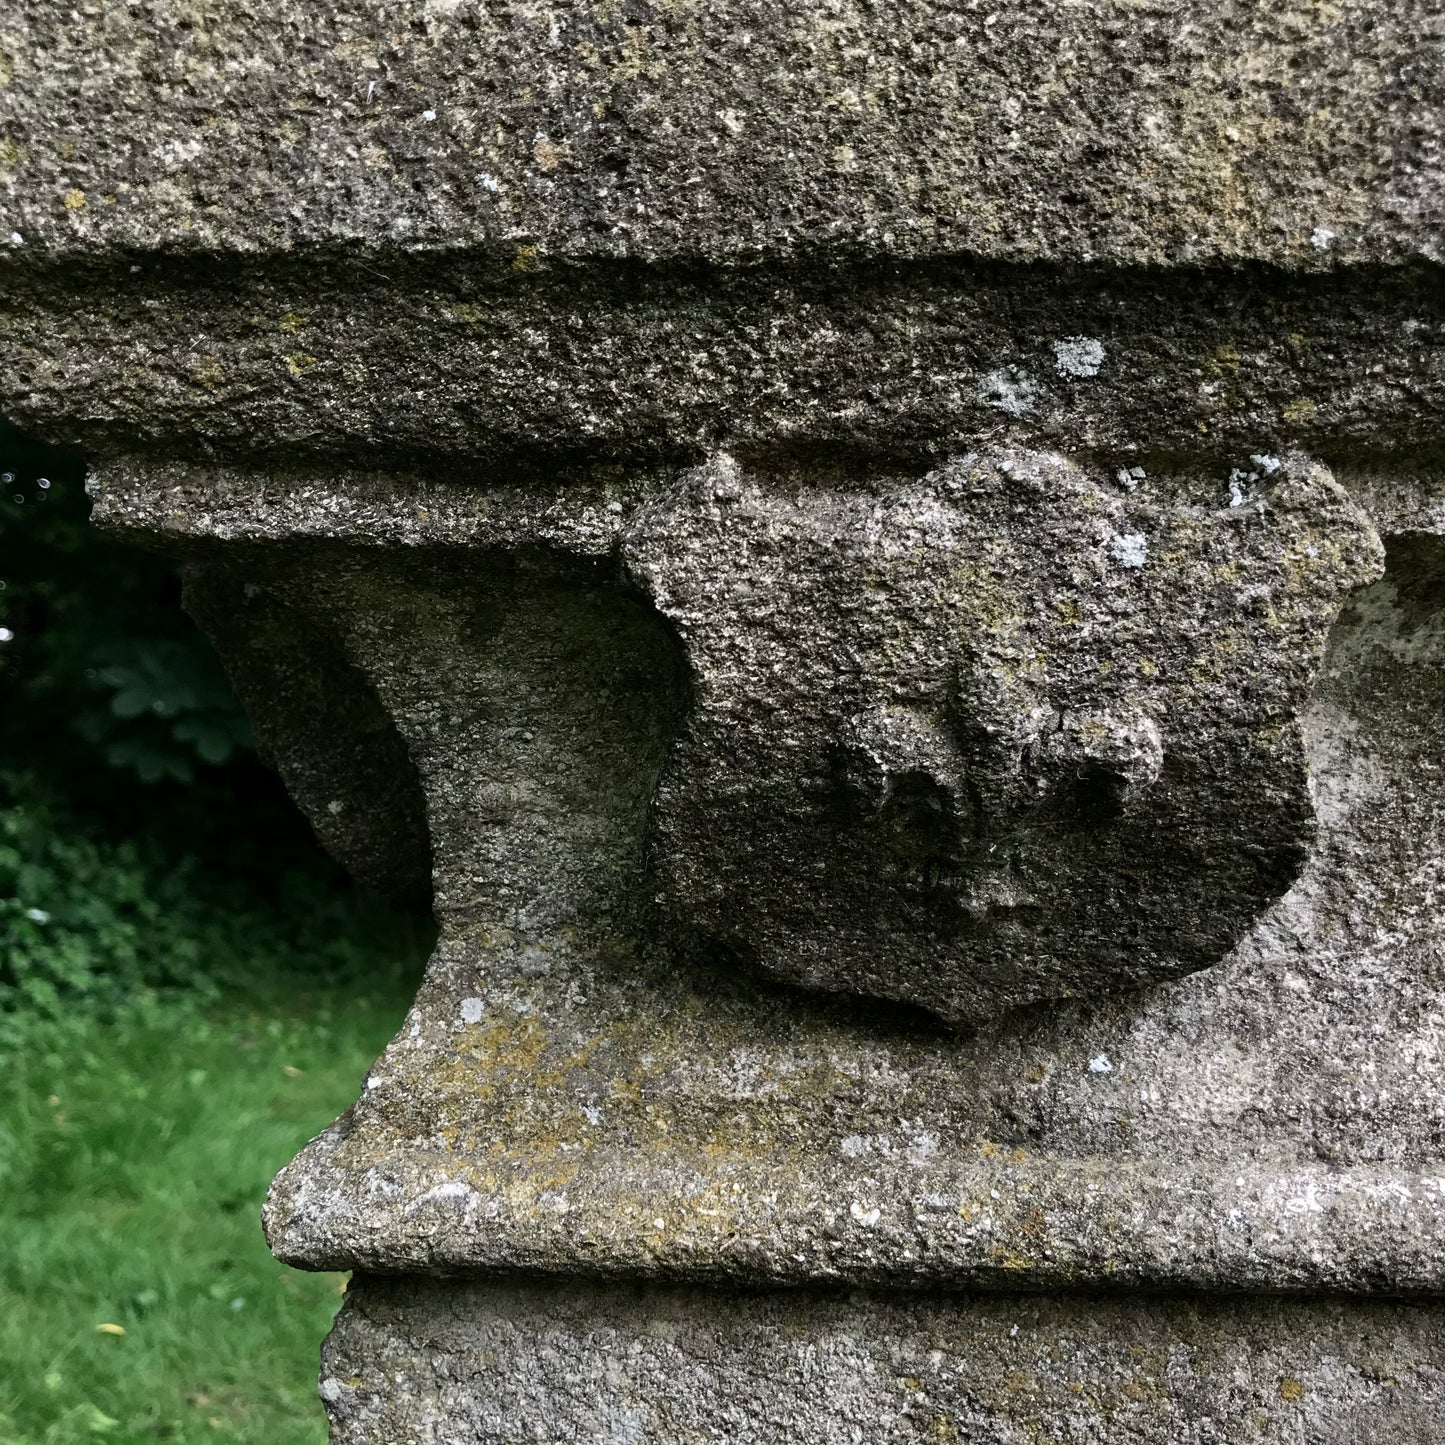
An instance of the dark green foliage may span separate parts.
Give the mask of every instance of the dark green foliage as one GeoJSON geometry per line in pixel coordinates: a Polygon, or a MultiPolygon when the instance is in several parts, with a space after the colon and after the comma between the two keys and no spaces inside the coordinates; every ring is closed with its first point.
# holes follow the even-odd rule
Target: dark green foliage
{"type": "Polygon", "coordinates": [[[7,703],[0,718],[0,738],[13,764],[17,755],[88,769],[98,760],[153,784],[167,778],[185,784],[251,746],[250,730],[216,656],[179,607],[179,575],[172,563],[108,541],[89,526],[83,464],[77,457],[30,441],[0,418],[0,622],[12,635],[2,643],[7,703]]]}
{"type": "Polygon", "coordinates": [[[238,867],[222,870],[215,859],[142,831],[127,838],[79,818],[30,780],[2,779],[9,805],[0,811],[0,1055],[23,1042],[28,1031],[99,1011],[108,1016],[150,992],[185,990],[202,997],[275,985],[348,987],[359,981],[404,978],[414,971],[429,942],[429,926],[349,884],[323,857],[297,849],[268,877],[265,859],[254,850],[237,849],[238,867]]]}
{"type": "Polygon", "coordinates": [[[416,964],[428,927],[362,892],[324,856],[273,774],[257,758],[244,717],[214,652],[180,607],[179,577],[172,563],[106,539],[90,526],[80,459],[31,442],[0,422],[0,560],[0,624],[12,635],[0,643],[5,706],[0,707],[0,1051],[19,1042],[27,1028],[81,1014],[106,1015],[148,992],[189,990],[204,998],[231,987],[250,990],[270,982],[345,982],[416,964]]]}

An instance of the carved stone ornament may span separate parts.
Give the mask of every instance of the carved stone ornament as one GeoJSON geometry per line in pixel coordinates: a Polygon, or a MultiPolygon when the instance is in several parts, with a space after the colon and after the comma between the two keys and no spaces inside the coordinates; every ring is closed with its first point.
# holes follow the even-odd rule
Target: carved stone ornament
{"type": "Polygon", "coordinates": [[[1416,1],[963,4],[468,0],[113,5],[16,0],[0,11],[0,411],[89,455],[98,525],[185,562],[188,607],[219,648],[265,748],[323,843],[364,881],[435,912],[440,938],[415,1001],[352,1108],[278,1175],[264,1212],[271,1248],[292,1265],[356,1272],[324,1355],[321,1394],[336,1445],[522,1445],[526,1442],[1190,1445],[1437,1445],[1445,1435],[1445,182],[1445,59],[1438,6],[1416,1]]]}

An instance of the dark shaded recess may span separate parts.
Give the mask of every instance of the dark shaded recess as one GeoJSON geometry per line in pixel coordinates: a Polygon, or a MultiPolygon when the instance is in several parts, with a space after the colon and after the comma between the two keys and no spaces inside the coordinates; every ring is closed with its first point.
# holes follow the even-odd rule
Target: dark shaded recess
{"type": "Polygon", "coordinates": [[[184,604],[224,657],[237,694],[254,722],[266,759],[276,768],[329,853],[362,882],[407,908],[430,908],[432,892],[431,853],[423,794],[412,760],[370,684],[348,660],[334,635],[298,607],[216,565],[197,564],[186,568],[184,604]]]}
{"type": "Polygon", "coordinates": [[[1394,584],[1399,602],[1404,606],[1417,626],[1430,620],[1431,615],[1445,607],[1445,538],[1430,533],[1408,532],[1386,539],[1386,580],[1394,584]]]}

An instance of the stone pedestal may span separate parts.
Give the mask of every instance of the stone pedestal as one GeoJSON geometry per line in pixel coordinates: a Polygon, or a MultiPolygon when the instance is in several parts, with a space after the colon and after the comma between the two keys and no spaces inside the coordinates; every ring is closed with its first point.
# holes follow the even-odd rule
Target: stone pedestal
{"type": "Polygon", "coordinates": [[[0,19],[0,406],[18,422],[90,450],[99,524],[187,562],[188,606],[219,646],[265,746],[326,846],[369,883],[435,909],[441,938],[416,1001],[353,1108],[277,1177],[265,1226],[282,1260],[357,1274],[324,1356],[320,1395],[344,1445],[549,1441],[1315,1441],[1433,1445],[1445,1434],[1445,924],[1445,479],[1439,17],[1404,0],[1298,14],[1280,5],[917,7],[466,4],[68,11],[27,0],[0,19]]]}

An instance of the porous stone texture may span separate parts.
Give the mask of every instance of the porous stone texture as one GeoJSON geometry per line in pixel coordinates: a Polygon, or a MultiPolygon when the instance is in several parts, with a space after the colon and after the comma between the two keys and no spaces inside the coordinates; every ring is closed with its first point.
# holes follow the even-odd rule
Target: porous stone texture
{"type": "Polygon", "coordinates": [[[272,1248],[296,1265],[360,1271],[328,1349],[322,1395],[341,1445],[546,1441],[1371,1442],[1445,1439],[1445,922],[1445,672],[1444,21],[1424,0],[1032,3],[364,3],[14,0],[0,15],[0,406],[12,420],[89,451],[100,524],[185,561],[188,605],[219,646],[267,750],[326,845],[363,879],[435,910],[441,936],[415,1003],[353,1108],[278,1176],[265,1212],[272,1248]]]}
{"type": "MultiPolygon", "coordinates": [[[[1445,1197],[1438,1031],[1441,946],[1439,700],[1445,669],[1442,488],[1429,496],[1357,476],[1351,494],[1300,458],[1259,467],[1252,501],[1228,505],[1244,484],[1177,472],[1107,485],[1057,458],[1009,452],[861,492],[762,485],[721,460],[696,471],[485,490],[399,478],[270,479],[188,467],[113,469],[98,502],[106,526],[195,558],[191,580],[257,698],[284,691],[289,616],[326,633],[395,726],[426,799],[441,941],[415,1006],[351,1113],[279,1176],[268,1209],[270,1239],[282,1257],[317,1268],[540,1271],[772,1281],[1435,1291],[1445,1285],[1445,1197]],[[939,551],[966,564],[986,539],[1008,536],[984,628],[951,583],[942,606],[999,670],[943,669],[972,712],[1011,719],[1012,740],[969,756],[939,731],[926,764],[1027,791],[1070,734],[1008,699],[1069,676],[1082,713],[1121,670],[1158,747],[1100,745],[1103,818],[1064,814],[1078,857],[1047,864],[1060,824],[1048,794],[1007,843],[1027,865],[1042,850],[1038,928],[1103,869],[1105,897],[1127,890],[1107,869],[1169,867],[1173,847],[1218,876],[1177,884],[1158,937],[1185,926],[1189,887],[1239,889],[1213,906],[1242,937],[1215,965],[1154,987],[1090,954],[1064,929],[1054,970],[1086,970],[1074,1000],[992,1014],[964,1032],[872,996],[923,974],[903,946],[839,936],[850,885],[864,900],[857,927],[896,900],[895,878],[792,879],[800,850],[771,810],[782,780],[771,746],[793,746],[806,779],[810,726],[860,736],[830,662],[855,682],[934,673],[937,618],[916,629],[908,588],[936,599],[927,561],[900,564],[893,588],[851,581],[847,547],[827,552],[843,584],[786,590],[815,565],[798,507],[812,495],[832,526],[926,550],[893,516],[972,505],[980,518],[939,551]],[[741,900],[789,898],[798,939],[823,938],[849,974],[831,981],[834,999],[783,986],[675,920],[679,852],[721,850],[741,900]],[[1111,863],[1109,791],[1174,787],[1186,804],[1160,810],[1157,839],[1111,863]],[[1136,568],[1115,557],[1124,498],[1154,542],[1136,568]],[[893,647],[868,649],[868,623],[839,627],[837,596],[868,599],[893,647]],[[753,665],[781,633],[799,640],[774,667],[719,668],[751,636],[753,665]],[[661,579],[713,587],[696,623],[661,579]],[[1080,634],[1092,615],[1108,649],[1103,682],[1080,634]],[[1006,646],[1042,627],[1057,658],[1032,671],[1038,645],[1006,646]],[[719,655],[706,625],[722,618],[733,638],[719,655]],[[1168,782],[1168,759],[1192,755],[1183,784],[1168,782]],[[759,518],[795,522],[762,545],[759,518]],[[1278,837],[1307,856],[1281,869],[1278,837]],[[721,545],[724,525],[755,545],[721,545]]],[[[940,819],[857,817],[857,760],[811,813],[795,800],[789,827],[823,828],[840,808],[874,858],[936,844],[940,819]]],[[[960,905],[937,923],[935,998],[968,989],[973,922],[960,905]]],[[[257,716],[279,759],[332,740],[289,699],[257,716]]],[[[1038,987],[1022,945],[995,959],[995,978],[1038,987]]],[[[364,792],[327,801],[332,827],[365,817],[364,792]]],[[[942,701],[924,696],[921,720],[881,736],[909,748],[942,701]]],[[[723,915],[739,930],[772,925],[743,900],[723,915]]]]}
{"type": "Polygon", "coordinates": [[[181,250],[253,250],[338,241],[438,249],[487,241],[511,264],[527,245],[565,257],[694,255],[719,260],[840,242],[894,256],[974,251],[1011,259],[1321,263],[1440,254],[1439,11],[1416,0],[1345,0],[1327,7],[1273,0],[1244,7],[1207,0],[1053,0],[996,8],[954,0],[772,4],[751,0],[437,0],[318,6],[298,0],[204,0],[118,7],[101,1],[13,0],[0,23],[0,81],[7,111],[3,174],[18,193],[4,219],[25,245],[69,253],[150,248],[163,235],[181,250]]]}
{"type": "Polygon", "coordinates": [[[376,1439],[498,1445],[545,1441],[600,1445],[722,1445],[777,1439],[804,1445],[882,1445],[934,1441],[979,1445],[1138,1445],[1167,1440],[1172,1445],[1376,1445],[1437,1440],[1445,1413],[1445,1362],[1438,1310],[1416,1305],[1100,1296],[933,1296],[697,1294],[659,1288],[367,1280],[353,1282],[350,1300],[324,1352],[321,1392],[333,1415],[337,1445],[368,1445],[376,1439]]]}
{"type": "Polygon", "coordinates": [[[623,563],[682,638],[692,691],[688,722],[658,785],[652,849],[666,907],[711,945],[791,983],[918,1003],[954,1021],[975,1020],[1041,999],[1160,979],[1218,961],[1297,874],[1313,830],[1297,716],[1310,691],[1328,628],[1345,593],[1376,574],[1379,548],[1371,527],[1321,469],[1271,459],[1271,483],[1250,506],[1200,505],[1162,485],[1093,477],[1057,456],[1015,451],[965,457],[909,484],[864,492],[760,483],[727,459],[702,468],[646,511],[622,542],[623,563]]]}

